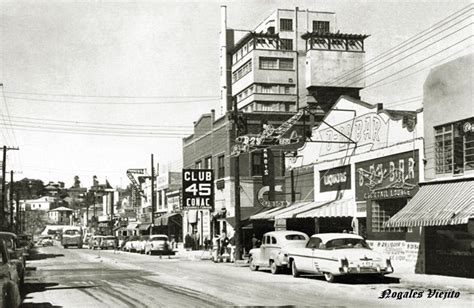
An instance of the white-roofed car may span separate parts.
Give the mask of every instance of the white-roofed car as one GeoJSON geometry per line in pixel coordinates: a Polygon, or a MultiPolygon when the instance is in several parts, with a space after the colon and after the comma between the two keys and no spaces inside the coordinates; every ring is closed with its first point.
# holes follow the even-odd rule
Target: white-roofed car
{"type": "Polygon", "coordinates": [[[305,246],[309,238],[305,233],[297,231],[274,231],[265,233],[260,247],[258,248],[251,249],[249,253],[250,270],[255,271],[262,267],[270,268],[272,274],[276,274],[284,270],[289,269],[288,249],[293,248],[300,248],[305,246]]]}
{"type": "Polygon", "coordinates": [[[174,255],[174,251],[173,251],[167,235],[151,235],[145,245],[145,254],[154,255],[152,254],[165,255],[174,255]]]}
{"type": "Polygon", "coordinates": [[[297,277],[302,273],[307,273],[319,275],[323,275],[328,282],[334,282],[336,276],[365,274],[382,275],[388,274],[393,272],[393,268],[391,264],[390,259],[377,252],[373,251],[362,237],[358,235],[345,233],[324,233],[313,235],[309,240],[306,246],[302,248],[293,248],[288,251],[290,264],[293,276],[297,277]]]}

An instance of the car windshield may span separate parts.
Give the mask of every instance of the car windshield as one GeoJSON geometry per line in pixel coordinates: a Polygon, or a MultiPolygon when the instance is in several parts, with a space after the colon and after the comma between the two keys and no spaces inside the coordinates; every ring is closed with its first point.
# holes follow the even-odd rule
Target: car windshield
{"type": "Polygon", "coordinates": [[[63,233],[66,235],[78,235],[80,234],[79,230],[67,230],[63,233]]]}
{"type": "Polygon", "coordinates": [[[364,241],[366,240],[355,238],[338,238],[340,239],[336,239],[328,241],[325,246],[328,249],[333,249],[352,248],[363,248],[370,249],[369,245],[364,241]]]}
{"type": "Polygon", "coordinates": [[[305,237],[303,235],[297,234],[288,234],[290,235],[286,235],[285,238],[287,240],[305,240],[305,237]]]}

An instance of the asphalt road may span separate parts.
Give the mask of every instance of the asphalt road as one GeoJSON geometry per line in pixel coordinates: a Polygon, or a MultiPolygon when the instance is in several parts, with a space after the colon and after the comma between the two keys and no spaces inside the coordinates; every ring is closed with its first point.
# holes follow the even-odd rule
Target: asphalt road
{"type": "Polygon", "coordinates": [[[248,267],[237,266],[232,264],[215,264],[209,261],[183,260],[176,257],[170,259],[122,252],[102,251],[83,249],[64,249],[59,246],[39,248],[27,265],[27,276],[23,307],[192,307],[233,306],[237,305],[250,306],[279,306],[356,307],[367,306],[372,307],[391,306],[416,307],[431,306],[472,307],[472,294],[463,294],[457,299],[444,299],[427,298],[427,291],[423,288],[400,284],[396,278],[374,279],[351,279],[332,284],[326,283],[323,279],[311,276],[294,278],[290,275],[273,275],[266,271],[251,272],[248,267]],[[388,289],[396,292],[425,291],[423,298],[379,299],[383,291],[388,289]]]}

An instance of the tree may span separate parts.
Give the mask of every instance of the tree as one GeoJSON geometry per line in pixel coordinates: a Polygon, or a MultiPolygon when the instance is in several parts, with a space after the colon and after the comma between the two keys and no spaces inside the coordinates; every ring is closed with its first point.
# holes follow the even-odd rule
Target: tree
{"type": "Polygon", "coordinates": [[[21,180],[14,183],[14,190],[19,193],[21,199],[33,199],[38,198],[44,195],[44,185],[42,181],[41,180],[25,178],[21,180]]]}
{"type": "Polygon", "coordinates": [[[24,227],[26,224],[26,230],[23,232],[30,234],[38,234],[42,232],[47,225],[54,224],[50,220],[46,211],[34,210],[27,210],[26,212],[22,212],[22,223],[24,227]]]}
{"type": "Polygon", "coordinates": [[[80,181],[79,176],[75,175],[77,176],[74,176],[74,186],[72,187],[76,188],[80,188],[80,181]]]}

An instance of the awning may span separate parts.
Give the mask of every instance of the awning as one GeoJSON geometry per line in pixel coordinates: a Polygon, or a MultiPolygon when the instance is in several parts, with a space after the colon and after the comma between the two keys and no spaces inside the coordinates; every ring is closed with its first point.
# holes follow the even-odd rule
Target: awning
{"type": "Polygon", "coordinates": [[[420,188],[416,195],[408,202],[408,204],[397,213],[386,223],[386,226],[395,227],[410,227],[451,225],[464,224],[468,223],[469,219],[474,217],[474,178],[465,178],[448,181],[442,181],[424,183],[420,183],[420,188]]]}
{"type": "MultiPolygon", "coordinates": [[[[250,222],[249,220],[251,216],[261,212],[265,209],[261,207],[242,207],[241,210],[241,218],[242,226],[247,226],[250,222]]],[[[232,227],[235,227],[235,217],[227,217],[226,220],[232,227]]]]}
{"type": "Polygon", "coordinates": [[[329,202],[326,202],[318,205],[314,208],[310,210],[297,214],[296,213],[296,218],[304,218],[327,217],[354,217],[356,213],[356,205],[355,200],[351,198],[352,199],[341,199],[329,202]]]}
{"type": "Polygon", "coordinates": [[[275,219],[285,219],[296,218],[296,215],[302,213],[306,212],[315,208],[323,204],[327,204],[327,201],[322,201],[324,202],[319,201],[321,202],[311,202],[297,203],[289,207],[285,210],[278,211],[275,215],[275,219]]]}
{"type": "Polygon", "coordinates": [[[274,217],[273,213],[283,209],[286,209],[287,207],[280,206],[280,207],[273,208],[269,210],[259,213],[250,217],[250,220],[266,220],[273,219],[274,217]]]}
{"type": "Polygon", "coordinates": [[[137,228],[139,224],[140,223],[129,223],[126,228],[126,229],[131,230],[133,230],[137,228]]]}
{"type": "Polygon", "coordinates": [[[158,226],[166,226],[172,221],[180,225],[182,225],[182,218],[180,213],[167,213],[155,219],[155,225],[158,226]]]}
{"type": "Polygon", "coordinates": [[[151,223],[142,223],[144,224],[140,224],[138,229],[142,231],[147,230],[151,227],[151,223]]]}

